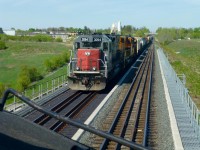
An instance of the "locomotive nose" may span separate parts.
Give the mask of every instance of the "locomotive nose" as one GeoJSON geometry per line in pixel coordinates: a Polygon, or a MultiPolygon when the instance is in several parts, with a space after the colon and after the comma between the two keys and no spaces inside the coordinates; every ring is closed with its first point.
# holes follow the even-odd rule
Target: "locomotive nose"
{"type": "Polygon", "coordinates": [[[77,56],[78,58],[77,67],[80,68],[81,71],[97,71],[99,69],[99,65],[100,53],[99,49],[78,49],[77,56]]]}

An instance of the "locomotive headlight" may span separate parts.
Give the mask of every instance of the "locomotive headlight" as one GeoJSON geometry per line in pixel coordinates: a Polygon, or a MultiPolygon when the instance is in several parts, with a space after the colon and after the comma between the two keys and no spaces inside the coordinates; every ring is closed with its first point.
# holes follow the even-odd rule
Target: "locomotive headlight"
{"type": "Polygon", "coordinates": [[[96,71],[96,67],[93,67],[92,70],[95,71],[96,71]]]}
{"type": "Polygon", "coordinates": [[[79,71],[81,69],[78,67],[76,67],[76,70],[79,71]]]}

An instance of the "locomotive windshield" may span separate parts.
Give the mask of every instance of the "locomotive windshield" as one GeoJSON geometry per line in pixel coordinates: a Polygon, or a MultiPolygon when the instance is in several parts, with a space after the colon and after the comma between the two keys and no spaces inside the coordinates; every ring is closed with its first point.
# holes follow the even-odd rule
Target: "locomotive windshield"
{"type": "Polygon", "coordinates": [[[101,42],[83,42],[83,45],[81,46],[86,47],[93,47],[94,48],[101,47],[101,42]]]}

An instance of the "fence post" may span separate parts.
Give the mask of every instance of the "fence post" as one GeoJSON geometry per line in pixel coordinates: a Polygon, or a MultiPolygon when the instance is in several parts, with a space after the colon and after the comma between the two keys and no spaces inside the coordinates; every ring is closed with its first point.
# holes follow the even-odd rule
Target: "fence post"
{"type": "Polygon", "coordinates": [[[34,85],[33,87],[32,92],[32,98],[34,98],[34,93],[35,93],[34,89],[34,85]]]}
{"type": "Polygon", "coordinates": [[[42,84],[41,85],[41,99],[43,94],[42,84]]]}
{"type": "Polygon", "coordinates": [[[50,81],[47,81],[47,95],[49,91],[48,86],[48,82],[50,81]]]}
{"type": "Polygon", "coordinates": [[[53,84],[53,78],[52,81],[52,91],[51,89],[52,93],[54,89],[53,84]]]}
{"type": "Polygon", "coordinates": [[[14,95],[14,111],[16,111],[16,97],[14,95]]]}

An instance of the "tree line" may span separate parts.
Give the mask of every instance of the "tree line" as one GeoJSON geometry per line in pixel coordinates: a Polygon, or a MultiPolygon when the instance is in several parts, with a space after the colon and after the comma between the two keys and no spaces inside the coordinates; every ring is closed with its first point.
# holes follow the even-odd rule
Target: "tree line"
{"type": "Polygon", "coordinates": [[[2,34],[0,34],[0,41],[1,41],[5,42],[10,40],[13,41],[24,41],[39,42],[60,42],[60,39],[59,41],[48,35],[38,34],[34,36],[13,36],[2,34]]]}
{"type": "Polygon", "coordinates": [[[67,27],[68,28],[64,27],[57,27],[59,28],[54,27],[50,27],[45,29],[33,28],[29,28],[28,30],[24,30],[18,29],[16,31],[16,35],[29,35],[30,33],[37,32],[46,32],[48,34],[51,32],[57,32],[72,33],[77,33],[84,34],[88,34],[92,33],[92,31],[89,27],[85,26],[83,27],[85,28],[81,28],[67,27]]]}
{"type": "MultiPolygon", "coordinates": [[[[55,28],[57,27],[52,27],[45,29],[30,28],[27,30],[19,30],[21,29],[16,30],[16,34],[19,35],[27,35],[33,32],[47,32],[45,33],[56,32],[74,33],[81,34],[87,34],[96,33],[109,34],[110,32],[110,28],[100,29],[90,29],[89,27],[85,26],[83,27],[85,28],[76,28],[72,27],[64,28],[66,27],[61,27],[55,28]]],[[[148,33],[150,32],[148,28],[145,27],[137,28],[131,25],[125,25],[121,27],[122,31],[122,35],[130,35],[143,37],[146,35],[143,33],[148,33]]]]}
{"type": "Polygon", "coordinates": [[[199,39],[200,37],[200,27],[196,28],[188,28],[190,29],[184,28],[163,28],[159,27],[156,31],[157,35],[157,37],[160,43],[165,45],[170,43],[174,41],[174,40],[183,39],[199,39]]]}

